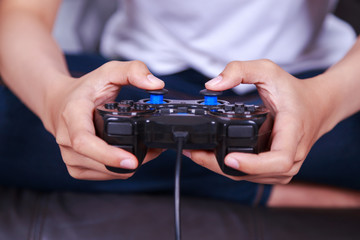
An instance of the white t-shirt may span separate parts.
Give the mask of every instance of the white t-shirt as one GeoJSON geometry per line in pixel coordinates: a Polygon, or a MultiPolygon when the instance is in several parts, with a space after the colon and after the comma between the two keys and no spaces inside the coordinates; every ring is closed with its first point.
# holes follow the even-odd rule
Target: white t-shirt
{"type": "Polygon", "coordinates": [[[145,62],[152,72],[159,74],[170,74],[189,68],[195,69],[210,77],[218,75],[230,61],[269,58],[290,73],[296,73],[308,70],[328,67],[342,58],[355,41],[356,35],[350,26],[346,23],[329,13],[333,10],[336,1],[328,0],[226,0],[222,1],[200,0],[185,1],[175,0],[118,0],[119,8],[109,21],[103,35],[101,47],[101,53],[110,58],[124,58],[130,60],[140,60],[145,62]]]}

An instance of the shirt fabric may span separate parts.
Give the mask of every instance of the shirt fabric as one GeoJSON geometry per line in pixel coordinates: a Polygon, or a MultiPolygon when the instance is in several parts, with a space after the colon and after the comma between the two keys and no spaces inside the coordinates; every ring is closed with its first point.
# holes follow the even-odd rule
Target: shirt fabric
{"type": "Polygon", "coordinates": [[[199,0],[189,1],[167,0],[119,0],[119,7],[115,14],[111,17],[105,29],[102,40],[101,51],[106,57],[144,61],[153,73],[164,75],[173,73],[192,68],[210,77],[216,77],[230,61],[239,60],[270,59],[290,73],[297,73],[314,69],[327,68],[342,58],[353,44],[356,37],[354,32],[348,24],[331,14],[337,2],[332,0],[233,0],[217,1],[199,0]]]}

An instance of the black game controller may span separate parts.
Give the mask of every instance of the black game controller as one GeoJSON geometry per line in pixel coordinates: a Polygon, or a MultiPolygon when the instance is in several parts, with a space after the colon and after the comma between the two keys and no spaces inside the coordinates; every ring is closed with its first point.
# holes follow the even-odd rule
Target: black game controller
{"type": "MultiPolygon", "coordinates": [[[[150,91],[150,98],[137,101],[125,100],[118,102],[107,103],[97,108],[95,115],[95,124],[97,135],[110,144],[133,153],[137,157],[140,167],[149,148],[177,148],[176,136],[181,135],[185,137],[182,149],[196,149],[213,150],[222,171],[226,174],[234,176],[241,176],[246,174],[224,165],[224,159],[227,154],[233,152],[259,153],[268,150],[272,121],[269,112],[265,107],[240,103],[229,104],[229,102],[216,99],[222,92],[209,91],[205,89],[200,92],[206,98],[199,100],[185,100],[163,99],[163,95],[168,92],[165,88],[160,90],[150,91]]],[[[108,170],[119,173],[131,173],[138,169],[132,170],[106,166],[108,170]]]]}

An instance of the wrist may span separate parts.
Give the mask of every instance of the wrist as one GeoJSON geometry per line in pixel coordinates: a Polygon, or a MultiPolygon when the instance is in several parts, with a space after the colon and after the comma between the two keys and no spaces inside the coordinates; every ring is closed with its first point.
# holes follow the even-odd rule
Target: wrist
{"type": "Polygon", "coordinates": [[[62,103],[64,98],[66,97],[66,93],[70,86],[74,81],[75,79],[67,75],[63,75],[59,74],[61,75],[51,77],[53,80],[48,82],[48,84],[44,86],[44,93],[41,101],[41,105],[39,114],[38,114],[44,126],[47,130],[54,135],[57,123],[58,115],[59,111],[61,108],[60,104],[62,103]]]}
{"type": "Polygon", "coordinates": [[[345,118],[346,114],[343,107],[344,103],[342,96],[341,90],[338,85],[332,83],[337,81],[336,75],[335,75],[325,73],[304,81],[309,85],[309,90],[312,94],[314,100],[312,103],[312,108],[315,112],[314,111],[314,115],[319,118],[320,126],[319,137],[332,130],[339,122],[345,118]]]}

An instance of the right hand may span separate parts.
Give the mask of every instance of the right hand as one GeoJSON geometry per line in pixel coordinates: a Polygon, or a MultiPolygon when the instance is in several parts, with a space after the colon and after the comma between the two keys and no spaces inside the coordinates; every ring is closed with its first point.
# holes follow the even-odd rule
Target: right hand
{"type": "MultiPolygon", "coordinates": [[[[122,168],[135,169],[138,164],[136,157],[132,154],[124,150],[109,145],[104,141],[95,135],[93,119],[94,109],[98,106],[115,99],[122,86],[130,84],[140,88],[149,90],[160,89],[164,87],[164,82],[154,77],[143,62],[137,61],[123,62],[113,61],[105,64],[99,68],[78,79],[66,76],[46,98],[46,108],[47,112],[45,116],[42,120],[47,130],[53,134],[60,148],[62,157],[69,173],[73,177],[78,179],[95,180],[126,179],[133,174],[119,174],[108,171],[104,165],[122,168]]],[[[160,154],[161,150],[155,150],[150,150],[145,158],[144,163],[154,158],[160,154]]]]}
{"type": "Polygon", "coordinates": [[[270,151],[264,152],[258,154],[238,152],[229,153],[224,160],[227,166],[247,174],[246,176],[237,177],[223,174],[213,152],[197,150],[183,152],[197,163],[211,170],[235,180],[245,180],[257,183],[268,184],[287,184],[297,174],[312,146],[320,137],[335,126],[332,116],[333,110],[333,101],[329,101],[330,92],[326,92],[327,77],[320,75],[312,78],[301,80],[296,78],[269,60],[254,60],[252,61],[236,61],[229,63],[221,74],[216,78],[206,83],[206,88],[215,91],[222,91],[236,86],[240,84],[256,84],[259,93],[265,105],[274,117],[274,125],[272,130],[270,151]]]}

